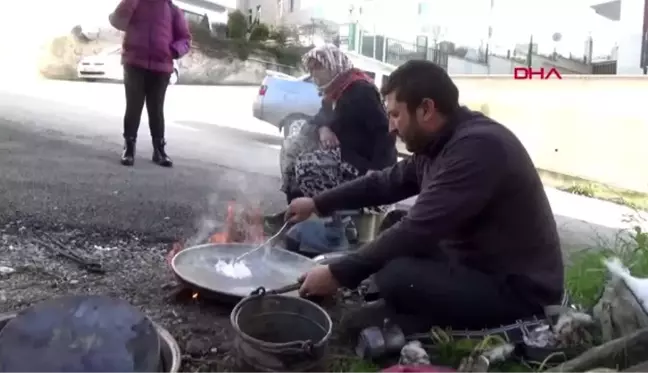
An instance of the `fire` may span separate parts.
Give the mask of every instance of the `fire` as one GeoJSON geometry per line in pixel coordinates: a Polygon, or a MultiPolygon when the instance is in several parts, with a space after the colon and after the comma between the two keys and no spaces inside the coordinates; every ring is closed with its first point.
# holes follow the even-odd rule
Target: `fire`
{"type": "MultiPolygon", "coordinates": [[[[256,207],[242,206],[238,205],[233,201],[228,203],[224,229],[220,232],[214,233],[209,237],[208,242],[216,244],[235,243],[262,243],[265,239],[262,216],[260,208],[256,207]]],[[[170,266],[176,254],[185,248],[184,242],[178,242],[173,244],[171,249],[167,255],[167,261],[170,266]]],[[[198,295],[196,292],[192,298],[196,299],[198,295]]]]}
{"type": "Polygon", "coordinates": [[[237,206],[235,202],[230,202],[228,205],[225,223],[225,228],[222,232],[218,232],[212,235],[209,239],[209,243],[261,243],[265,240],[263,229],[262,215],[259,208],[248,208],[237,206]]]}

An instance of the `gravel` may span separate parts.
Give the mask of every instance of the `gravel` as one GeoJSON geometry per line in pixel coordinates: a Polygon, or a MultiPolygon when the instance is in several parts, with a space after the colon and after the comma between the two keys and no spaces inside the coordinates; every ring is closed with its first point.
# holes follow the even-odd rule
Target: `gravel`
{"type": "Polygon", "coordinates": [[[232,369],[232,360],[229,355],[230,343],[233,336],[229,323],[229,308],[207,304],[189,297],[170,297],[177,287],[166,261],[166,255],[172,247],[170,243],[122,232],[90,232],[64,227],[27,228],[34,225],[26,220],[0,224],[0,312],[18,311],[38,302],[58,296],[74,294],[102,294],[120,298],[129,301],[167,329],[175,337],[184,353],[182,371],[227,371],[232,369]],[[62,243],[86,258],[100,262],[106,270],[105,274],[92,274],[81,268],[72,261],[59,255],[38,242],[50,243],[52,238],[62,243]]]}

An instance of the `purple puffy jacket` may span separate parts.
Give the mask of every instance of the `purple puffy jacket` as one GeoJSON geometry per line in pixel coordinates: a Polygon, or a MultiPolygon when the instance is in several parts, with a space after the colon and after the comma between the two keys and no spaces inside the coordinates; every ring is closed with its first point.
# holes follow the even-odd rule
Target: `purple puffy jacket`
{"type": "Polygon", "coordinates": [[[173,60],[180,58],[189,52],[191,43],[191,36],[183,12],[168,0],[121,0],[113,13],[109,17],[110,23],[117,29],[125,32],[122,51],[122,63],[159,72],[173,73],[173,60]]]}

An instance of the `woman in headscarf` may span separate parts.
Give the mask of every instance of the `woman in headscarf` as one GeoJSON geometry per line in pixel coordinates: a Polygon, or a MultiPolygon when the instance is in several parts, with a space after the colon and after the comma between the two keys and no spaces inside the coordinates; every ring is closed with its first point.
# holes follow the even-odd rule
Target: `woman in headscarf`
{"type": "Polygon", "coordinates": [[[282,183],[282,191],[286,194],[288,202],[300,196],[311,196],[363,175],[372,170],[380,170],[396,163],[397,155],[395,144],[395,136],[389,133],[388,120],[380,94],[372,79],[362,71],[354,67],[349,58],[333,44],[327,44],[310,50],[303,56],[302,62],[318,87],[322,96],[322,107],[312,120],[294,124],[289,130],[289,135],[286,139],[281,153],[282,183]]]}

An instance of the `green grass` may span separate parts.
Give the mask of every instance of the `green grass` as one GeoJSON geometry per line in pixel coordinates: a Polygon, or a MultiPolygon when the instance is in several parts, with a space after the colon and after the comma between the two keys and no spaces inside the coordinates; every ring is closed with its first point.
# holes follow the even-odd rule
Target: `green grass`
{"type": "Polygon", "coordinates": [[[539,169],[538,172],[544,185],[550,186],[570,193],[608,201],[627,206],[639,210],[648,211],[648,194],[643,193],[620,188],[579,178],[539,169]]]}

